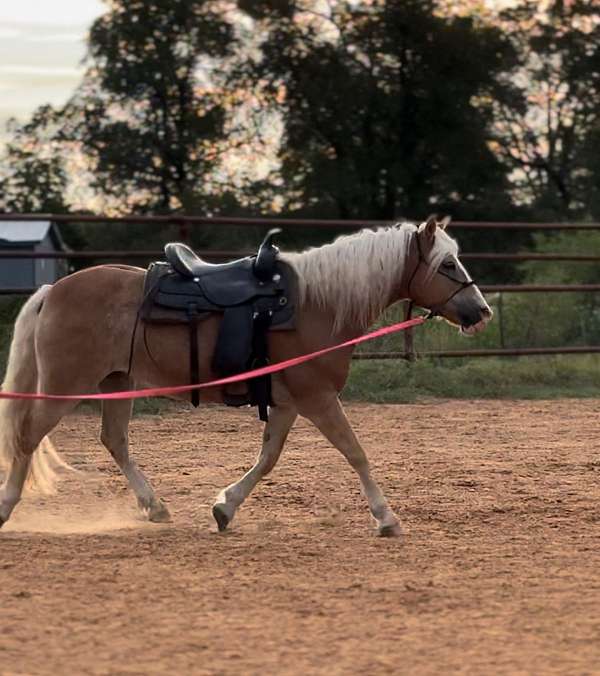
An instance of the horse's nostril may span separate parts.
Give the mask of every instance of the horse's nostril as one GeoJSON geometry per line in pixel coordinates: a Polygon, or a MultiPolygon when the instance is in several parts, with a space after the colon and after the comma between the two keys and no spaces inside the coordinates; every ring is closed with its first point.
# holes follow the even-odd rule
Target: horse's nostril
{"type": "Polygon", "coordinates": [[[491,318],[493,314],[492,310],[487,305],[481,307],[480,310],[482,316],[487,318],[491,318]]]}

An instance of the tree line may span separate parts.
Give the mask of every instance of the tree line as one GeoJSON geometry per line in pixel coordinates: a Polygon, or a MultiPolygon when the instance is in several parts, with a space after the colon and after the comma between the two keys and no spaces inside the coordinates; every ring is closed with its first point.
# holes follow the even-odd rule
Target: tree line
{"type": "Polygon", "coordinates": [[[433,211],[452,213],[455,218],[489,220],[510,219],[561,220],[600,219],[600,16],[596,0],[553,0],[545,4],[524,0],[514,8],[494,16],[451,11],[432,0],[329,0],[113,0],[90,28],[84,74],[76,91],[64,107],[41,106],[24,124],[14,124],[0,164],[0,208],[5,211],[37,212],[95,211],[113,213],[274,214],[338,218],[381,219],[419,218],[433,211]]]}

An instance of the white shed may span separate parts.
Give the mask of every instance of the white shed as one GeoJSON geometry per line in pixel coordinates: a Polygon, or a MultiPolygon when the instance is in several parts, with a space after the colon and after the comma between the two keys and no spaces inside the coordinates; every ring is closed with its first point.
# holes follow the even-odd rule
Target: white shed
{"type": "MultiPolygon", "coordinates": [[[[56,224],[49,221],[0,221],[0,252],[20,251],[45,252],[64,251],[65,247],[56,224]]],[[[38,287],[44,284],[53,283],[67,272],[66,261],[59,259],[6,258],[0,258],[0,288],[25,288],[38,287]]]]}

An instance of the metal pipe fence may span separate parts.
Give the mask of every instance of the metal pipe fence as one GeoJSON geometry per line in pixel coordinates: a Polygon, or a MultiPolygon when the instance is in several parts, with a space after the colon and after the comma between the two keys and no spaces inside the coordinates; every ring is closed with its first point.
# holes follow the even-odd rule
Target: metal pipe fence
{"type": "MultiPolygon", "coordinates": [[[[125,259],[136,260],[154,260],[163,256],[163,250],[104,250],[36,252],[15,249],[8,251],[0,251],[0,259],[47,259],[70,260],[121,260],[125,259]]],[[[503,253],[478,252],[466,253],[460,253],[461,260],[480,261],[511,261],[515,262],[534,261],[591,262],[600,262],[600,255],[576,254],[503,253]]],[[[203,249],[195,251],[199,256],[211,260],[225,260],[237,257],[252,255],[256,251],[246,250],[221,250],[203,249]]]]}
{"type": "MultiPolygon", "coordinates": [[[[213,225],[244,227],[334,228],[351,230],[392,224],[397,221],[280,218],[276,217],[217,217],[181,215],[149,216],[134,215],[115,217],[107,217],[85,214],[0,214],[0,221],[50,221],[56,223],[91,224],[124,224],[173,225],[180,226],[184,235],[188,226],[196,227],[213,225]]],[[[570,346],[546,348],[511,348],[432,351],[418,353],[414,348],[412,332],[405,332],[405,352],[359,352],[354,357],[359,360],[378,359],[414,359],[416,355],[439,358],[545,355],[566,354],[587,354],[600,353],[600,346],[570,346]]],[[[117,251],[105,250],[37,252],[15,249],[0,251],[0,259],[54,259],[70,261],[151,261],[162,257],[162,251],[146,250],[117,251]]],[[[600,223],[572,223],[488,222],[452,221],[452,228],[483,230],[501,229],[510,230],[566,231],[600,231],[600,223]]],[[[461,259],[473,261],[510,261],[514,262],[531,261],[600,262],[600,255],[587,254],[539,253],[528,252],[510,253],[484,252],[461,253],[461,259]]],[[[510,293],[545,293],[600,292],[600,284],[484,284],[479,288],[486,293],[510,293]]],[[[216,250],[199,250],[197,254],[209,260],[217,261],[250,255],[252,251],[216,250]]],[[[36,288],[0,288],[0,296],[27,295],[35,292],[36,288]]]]}
{"type": "MultiPolygon", "coordinates": [[[[507,356],[522,356],[572,354],[589,354],[600,353],[600,346],[569,346],[563,347],[520,348],[463,350],[429,351],[415,352],[415,357],[442,358],[484,357],[507,356]]],[[[404,352],[360,352],[354,354],[353,358],[357,360],[387,360],[400,358],[411,360],[413,356],[404,352]]]]}
{"type": "MultiPolygon", "coordinates": [[[[196,226],[217,225],[251,227],[257,226],[266,227],[276,226],[306,228],[331,228],[352,229],[382,226],[413,219],[400,218],[384,220],[332,219],[317,219],[274,217],[236,217],[214,216],[167,215],[161,216],[133,215],[110,217],[85,214],[5,214],[0,214],[0,221],[51,221],[57,223],[124,224],[129,223],[155,225],[187,225],[196,226]]],[[[576,223],[544,222],[545,223],[494,221],[485,222],[479,221],[458,221],[452,221],[451,228],[473,229],[544,230],[600,230],[600,222],[576,223]]]]}

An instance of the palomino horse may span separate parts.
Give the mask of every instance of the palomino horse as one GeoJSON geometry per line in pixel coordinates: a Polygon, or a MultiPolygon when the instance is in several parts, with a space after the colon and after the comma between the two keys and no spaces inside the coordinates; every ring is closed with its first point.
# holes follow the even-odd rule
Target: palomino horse
{"type": "MultiPolygon", "coordinates": [[[[344,236],[325,246],[280,256],[294,269],[298,290],[294,330],[269,333],[269,351],[274,363],[361,335],[386,308],[400,299],[408,299],[442,317],[468,335],[483,329],[493,313],[459,261],[457,244],[444,232],[449,219],[439,222],[433,216],[419,226],[405,224],[344,236]]],[[[135,267],[106,265],[80,271],[37,291],[26,303],[17,319],[3,389],[9,391],[78,394],[189,383],[188,329],[180,325],[148,325],[144,341],[138,334],[132,342],[144,280],[144,270],[135,267]]],[[[287,436],[298,414],[309,419],[342,454],[356,471],[380,535],[398,535],[399,523],[369,468],[368,460],[346,417],[338,396],[347,379],[352,349],[346,348],[274,375],[272,396],[274,405],[264,431],[262,447],[254,466],[240,479],[220,492],[212,510],[220,530],[225,529],[256,484],[275,467],[287,436]]],[[[58,460],[46,436],[75,405],[73,401],[23,400],[0,401],[0,454],[7,471],[0,493],[0,525],[7,521],[19,500],[27,477],[39,485],[51,483],[58,460]]],[[[101,439],[127,478],[142,510],[152,522],[169,520],[168,510],[129,454],[128,440],[131,400],[103,401],[101,439]]],[[[216,313],[198,325],[201,382],[215,378],[210,365],[220,319],[216,313]]],[[[201,401],[222,402],[223,392],[219,387],[201,390],[201,401]]]]}

